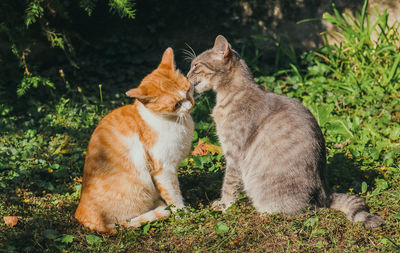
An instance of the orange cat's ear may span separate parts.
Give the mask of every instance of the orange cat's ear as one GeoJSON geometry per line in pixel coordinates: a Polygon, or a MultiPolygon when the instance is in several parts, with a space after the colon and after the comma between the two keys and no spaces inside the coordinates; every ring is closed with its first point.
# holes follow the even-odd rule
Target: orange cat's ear
{"type": "Polygon", "coordinates": [[[224,59],[228,57],[230,54],[231,50],[231,46],[228,42],[224,36],[220,35],[219,34],[216,38],[214,45],[213,50],[223,57],[224,59]]]}
{"type": "Polygon", "coordinates": [[[160,67],[169,69],[174,70],[175,68],[174,58],[174,54],[172,48],[170,48],[170,47],[166,49],[162,57],[161,64],[160,62],[160,67]]]}
{"type": "Polygon", "coordinates": [[[151,101],[152,97],[148,95],[146,90],[140,87],[136,88],[135,88],[128,91],[126,93],[127,96],[136,98],[137,99],[144,104],[146,104],[151,101]]]}

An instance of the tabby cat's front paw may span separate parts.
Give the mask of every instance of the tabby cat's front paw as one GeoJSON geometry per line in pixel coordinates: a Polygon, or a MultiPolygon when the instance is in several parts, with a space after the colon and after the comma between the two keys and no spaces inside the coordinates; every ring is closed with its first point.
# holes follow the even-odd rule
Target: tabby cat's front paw
{"type": "Polygon", "coordinates": [[[232,206],[233,202],[226,202],[221,200],[217,200],[212,203],[212,209],[224,212],[226,212],[227,209],[232,206]]]}
{"type": "Polygon", "coordinates": [[[183,205],[179,205],[178,207],[174,205],[170,205],[169,208],[169,210],[168,207],[166,209],[171,211],[172,212],[174,213],[178,210],[184,210],[182,211],[187,212],[186,209],[186,207],[182,204],[183,205]]]}

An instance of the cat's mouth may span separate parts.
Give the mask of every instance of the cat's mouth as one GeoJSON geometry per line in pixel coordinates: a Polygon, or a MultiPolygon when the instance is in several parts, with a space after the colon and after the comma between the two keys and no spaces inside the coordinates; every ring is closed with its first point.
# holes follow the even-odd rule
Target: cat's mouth
{"type": "Polygon", "coordinates": [[[190,83],[194,86],[192,87],[196,87],[199,83],[200,85],[200,82],[192,82],[190,83]]]}

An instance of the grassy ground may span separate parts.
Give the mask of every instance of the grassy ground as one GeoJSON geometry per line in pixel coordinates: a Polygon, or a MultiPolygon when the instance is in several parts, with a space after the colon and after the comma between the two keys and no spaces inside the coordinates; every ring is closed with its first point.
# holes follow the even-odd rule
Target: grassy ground
{"type": "MultiPolygon", "coordinates": [[[[18,224],[10,227],[0,220],[0,250],[7,252],[58,252],[128,252],[165,251],[198,252],[219,251],[229,252],[302,251],[400,251],[400,155],[400,141],[399,44],[399,35],[393,27],[385,25],[385,15],[381,14],[377,25],[368,27],[361,25],[364,15],[354,22],[339,15],[324,17],[343,31],[345,39],[340,46],[328,45],[319,50],[298,55],[281,45],[277,49],[281,57],[291,60],[285,69],[267,74],[257,56],[250,54],[243,55],[257,74],[255,80],[266,89],[298,99],[314,113],[324,133],[327,143],[328,179],[334,190],[358,195],[365,199],[372,212],[381,215],[386,223],[381,228],[370,230],[357,223],[348,222],[342,213],[331,210],[309,211],[299,216],[264,215],[256,213],[243,193],[237,203],[225,214],[210,209],[208,204],[219,196],[224,168],[224,157],[212,146],[208,146],[208,154],[190,156],[183,161],[179,170],[181,188],[188,207],[188,212],[179,211],[167,219],[151,223],[134,230],[121,229],[117,236],[102,235],[88,230],[79,225],[73,217],[78,203],[85,152],[89,138],[99,120],[112,109],[132,101],[122,95],[128,86],[118,85],[128,79],[140,79],[157,64],[140,62],[140,67],[125,71],[124,65],[112,64],[106,60],[112,58],[107,55],[94,65],[98,72],[91,72],[91,64],[80,63],[88,70],[85,75],[70,77],[68,69],[58,78],[66,93],[48,101],[33,91],[15,103],[9,102],[1,105],[0,134],[0,217],[17,216],[18,224]],[[100,74],[109,84],[118,83],[114,87],[103,85],[101,91],[97,85],[100,74]],[[377,43],[370,39],[373,31],[381,31],[377,43]],[[106,72],[111,66],[114,71],[106,72]]],[[[198,97],[193,114],[196,124],[196,131],[193,142],[195,148],[200,140],[218,145],[214,127],[209,116],[213,103],[213,94],[198,97]]]]}

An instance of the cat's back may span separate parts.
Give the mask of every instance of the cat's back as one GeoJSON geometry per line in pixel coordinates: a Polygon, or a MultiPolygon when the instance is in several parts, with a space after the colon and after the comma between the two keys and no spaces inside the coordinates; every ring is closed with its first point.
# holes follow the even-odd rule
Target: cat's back
{"type": "Polygon", "coordinates": [[[317,123],[314,117],[310,111],[302,104],[298,100],[282,95],[270,92],[263,92],[264,96],[263,105],[259,107],[266,109],[263,114],[267,116],[279,116],[287,119],[284,121],[290,122],[298,127],[317,127],[317,123]]]}
{"type": "Polygon", "coordinates": [[[92,138],[97,135],[103,132],[109,132],[110,134],[115,133],[119,133],[123,135],[131,134],[137,131],[143,121],[138,113],[137,106],[136,104],[130,104],[115,109],[102,118],[92,135],[92,138]]]}
{"type": "Polygon", "coordinates": [[[258,111],[254,113],[251,127],[252,131],[246,141],[246,145],[251,145],[251,143],[257,137],[265,141],[275,148],[273,150],[278,151],[284,156],[290,156],[290,154],[313,152],[317,149],[318,153],[323,152],[324,144],[323,136],[316,120],[310,111],[296,99],[270,92],[261,91],[263,99],[254,102],[258,111]]]}
{"type": "MultiPolygon", "coordinates": [[[[281,132],[304,135],[304,138],[313,139],[318,139],[322,138],[319,127],[312,113],[303,105],[295,99],[282,95],[266,91],[255,84],[239,91],[231,96],[220,100],[217,104],[213,111],[213,117],[222,134],[230,135],[234,133],[241,133],[242,138],[252,138],[261,132],[270,133],[265,136],[274,136],[281,132]]],[[[249,145],[249,139],[245,142],[249,145]]]]}

